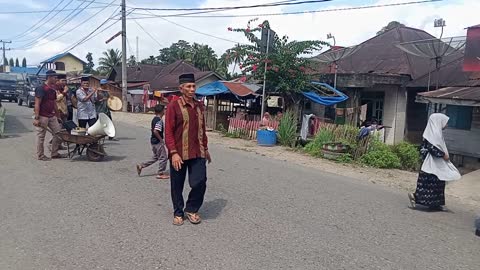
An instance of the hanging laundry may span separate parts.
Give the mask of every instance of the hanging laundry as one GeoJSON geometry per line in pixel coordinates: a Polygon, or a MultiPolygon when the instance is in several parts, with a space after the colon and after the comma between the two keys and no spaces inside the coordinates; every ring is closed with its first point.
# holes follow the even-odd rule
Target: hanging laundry
{"type": "Polygon", "coordinates": [[[367,110],[367,106],[368,108],[367,104],[365,104],[361,106],[360,109],[360,119],[362,122],[366,120],[367,110]]]}

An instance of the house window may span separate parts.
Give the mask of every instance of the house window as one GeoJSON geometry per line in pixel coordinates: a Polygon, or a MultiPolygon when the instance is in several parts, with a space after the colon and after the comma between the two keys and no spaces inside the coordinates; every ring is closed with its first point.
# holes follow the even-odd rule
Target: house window
{"type": "Polygon", "coordinates": [[[446,112],[446,113],[450,118],[449,122],[448,123],[448,127],[458,129],[466,130],[470,130],[471,129],[472,119],[473,108],[474,107],[466,106],[447,105],[446,112]]]}
{"type": "Polygon", "coordinates": [[[56,71],[57,70],[64,71],[65,69],[65,64],[62,62],[55,62],[56,71]]]}

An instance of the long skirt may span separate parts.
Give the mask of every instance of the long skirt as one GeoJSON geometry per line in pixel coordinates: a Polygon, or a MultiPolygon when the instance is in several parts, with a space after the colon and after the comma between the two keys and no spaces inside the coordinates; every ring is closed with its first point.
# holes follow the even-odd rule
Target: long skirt
{"type": "Polygon", "coordinates": [[[429,207],[437,207],[445,205],[445,194],[444,196],[446,182],[438,179],[436,175],[431,174],[420,171],[417,182],[417,185],[415,195],[415,203],[429,207]]]}

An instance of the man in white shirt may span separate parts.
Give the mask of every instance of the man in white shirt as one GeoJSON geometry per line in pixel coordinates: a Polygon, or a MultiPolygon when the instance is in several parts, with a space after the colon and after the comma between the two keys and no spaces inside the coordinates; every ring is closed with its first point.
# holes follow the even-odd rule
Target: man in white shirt
{"type": "Polygon", "coordinates": [[[81,77],[81,88],[76,91],[76,96],[78,101],[77,106],[77,116],[80,128],[81,127],[86,129],[87,125],[90,127],[94,125],[96,121],[96,115],[95,103],[97,99],[97,89],[93,89],[89,88],[89,77],[81,77]]]}

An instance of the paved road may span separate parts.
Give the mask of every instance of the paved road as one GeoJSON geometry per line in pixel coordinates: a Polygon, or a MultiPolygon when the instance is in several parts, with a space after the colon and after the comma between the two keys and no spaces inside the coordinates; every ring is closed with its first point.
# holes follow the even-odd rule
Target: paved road
{"type": "MultiPolygon", "coordinates": [[[[474,213],[458,205],[451,205],[452,213],[425,213],[408,209],[405,194],[387,188],[276,161],[255,154],[210,146],[215,161],[209,167],[209,185],[202,213],[205,220],[200,226],[186,224],[182,227],[174,227],[171,223],[172,213],[168,182],[155,180],[153,176],[137,177],[134,168],[135,163],[149,154],[148,130],[117,123],[120,142],[109,142],[106,150],[110,155],[105,162],[93,163],[82,159],[39,162],[34,159],[34,140],[29,109],[7,103],[7,132],[14,136],[0,141],[0,269],[253,269],[480,269],[480,239],[472,234],[474,213]]],[[[153,168],[145,173],[153,175],[153,168]]]]}

